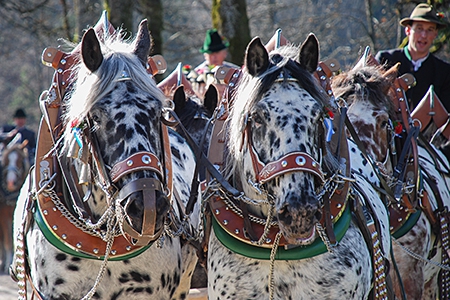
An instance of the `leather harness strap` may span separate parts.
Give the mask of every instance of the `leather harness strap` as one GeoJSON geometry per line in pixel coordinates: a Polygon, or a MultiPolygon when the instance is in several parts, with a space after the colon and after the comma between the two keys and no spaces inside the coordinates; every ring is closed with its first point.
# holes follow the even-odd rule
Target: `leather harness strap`
{"type": "Polygon", "coordinates": [[[132,155],[126,159],[122,161],[115,164],[110,171],[111,181],[115,184],[121,177],[130,173],[142,170],[149,170],[157,173],[160,178],[164,178],[164,173],[162,165],[157,157],[153,154],[149,152],[139,152],[132,155]]]}
{"type": "Polygon", "coordinates": [[[359,192],[354,194],[355,197],[353,201],[353,211],[370,252],[371,252],[372,262],[372,267],[374,271],[372,298],[375,299],[391,299],[388,295],[387,275],[388,273],[387,260],[384,258],[379,228],[376,223],[377,219],[372,216],[373,214],[370,208],[362,203],[360,198],[360,194],[364,195],[364,198],[367,199],[367,197],[362,190],[353,185],[359,192]]]}
{"type": "MultiPolygon", "coordinates": [[[[434,92],[433,86],[430,87],[425,95],[419,103],[414,109],[411,113],[411,117],[412,117],[414,121],[416,120],[420,121],[421,131],[424,131],[432,122],[439,128],[443,126],[449,119],[449,115],[446,109],[438,97],[434,92]]],[[[444,136],[448,139],[450,136],[444,136]]]]}
{"type": "Polygon", "coordinates": [[[294,172],[298,171],[309,172],[319,178],[322,183],[325,181],[325,176],[322,171],[318,162],[308,154],[304,152],[293,152],[286,155],[275,161],[269,163],[262,167],[262,168],[257,175],[257,181],[262,184],[263,184],[271,180],[275,177],[283,174],[289,172],[294,172]]]}

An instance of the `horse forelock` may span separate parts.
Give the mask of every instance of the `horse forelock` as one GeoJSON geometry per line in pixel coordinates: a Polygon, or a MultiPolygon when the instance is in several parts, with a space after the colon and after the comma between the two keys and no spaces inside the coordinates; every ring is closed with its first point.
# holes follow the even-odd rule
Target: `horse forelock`
{"type": "Polygon", "coordinates": [[[100,41],[101,48],[104,58],[102,63],[98,69],[93,73],[88,70],[80,59],[80,62],[73,67],[73,75],[71,79],[73,87],[72,91],[67,94],[65,98],[65,102],[66,108],[64,118],[68,123],[75,118],[81,118],[85,117],[96,101],[100,99],[112,91],[120,78],[125,74],[130,77],[135,88],[152,95],[162,104],[165,98],[163,93],[157,86],[153,78],[147,73],[140,60],[133,53],[133,45],[132,40],[125,40],[120,38],[120,33],[105,40],[104,42],[100,41]]]}
{"type": "Polygon", "coordinates": [[[271,93],[274,83],[279,81],[281,74],[284,81],[283,87],[287,87],[288,83],[294,80],[298,83],[299,87],[312,97],[318,104],[322,108],[330,102],[325,94],[320,89],[315,78],[295,60],[298,53],[298,48],[294,46],[284,46],[269,53],[269,58],[270,64],[266,71],[259,76],[253,77],[244,71],[241,79],[238,84],[234,100],[230,112],[230,116],[227,121],[228,133],[228,155],[232,157],[229,161],[237,163],[229,168],[227,173],[230,177],[237,168],[241,167],[238,162],[242,159],[240,150],[241,146],[244,123],[249,113],[263,98],[272,97],[271,93]]]}
{"type": "Polygon", "coordinates": [[[384,110],[391,116],[393,115],[394,111],[393,103],[387,94],[388,90],[391,85],[391,83],[389,79],[383,76],[383,70],[378,66],[362,66],[362,67],[351,70],[345,73],[341,73],[334,78],[332,82],[332,87],[334,94],[337,98],[341,97],[351,105],[351,103],[356,102],[370,103],[376,110],[384,110]]]}

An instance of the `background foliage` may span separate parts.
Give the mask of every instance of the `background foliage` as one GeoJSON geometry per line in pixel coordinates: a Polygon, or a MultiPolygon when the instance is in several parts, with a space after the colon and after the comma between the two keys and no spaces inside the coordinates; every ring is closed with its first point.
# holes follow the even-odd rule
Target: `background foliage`
{"type": "MultiPolygon", "coordinates": [[[[311,31],[319,38],[322,59],[337,58],[344,70],[353,65],[366,46],[370,46],[373,52],[383,49],[396,47],[405,41],[404,29],[397,24],[401,18],[408,16],[418,1],[398,0],[195,0],[0,0],[0,95],[0,106],[3,112],[0,116],[0,124],[11,122],[13,113],[17,107],[24,107],[29,115],[29,123],[36,131],[41,114],[38,105],[39,94],[50,86],[53,69],[41,64],[41,53],[47,47],[61,47],[67,50],[67,42],[78,42],[85,29],[95,24],[104,9],[108,10],[111,23],[116,27],[124,27],[130,36],[135,33],[139,22],[144,18],[148,19],[154,41],[153,54],[162,54],[168,62],[167,76],[179,62],[194,66],[204,60],[199,50],[203,42],[205,30],[214,27],[218,28],[231,42],[228,60],[241,65],[245,47],[252,37],[259,36],[267,43],[278,28],[282,28],[284,37],[296,44],[300,44],[311,31]]],[[[434,49],[438,56],[450,61],[448,36],[450,29],[442,32],[434,49]]],[[[449,18],[450,0],[428,1],[449,18]]]]}

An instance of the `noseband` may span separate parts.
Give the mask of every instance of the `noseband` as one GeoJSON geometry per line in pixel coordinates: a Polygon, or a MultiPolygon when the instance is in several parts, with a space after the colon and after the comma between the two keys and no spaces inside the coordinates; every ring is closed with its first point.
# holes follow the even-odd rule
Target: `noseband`
{"type": "MultiPolygon", "coordinates": [[[[95,131],[91,130],[92,126],[92,120],[88,117],[86,122],[88,125],[84,127],[81,134],[75,129],[74,134],[79,147],[82,148],[77,152],[82,153],[80,158],[84,163],[90,159],[82,157],[90,155],[82,149],[88,148],[94,164],[97,168],[99,184],[106,195],[107,202],[110,207],[112,204],[119,213],[122,230],[126,237],[130,236],[129,241],[134,245],[139,245],[144,246],[157,239],[163,233],[164,225],[156,232],[157,208],[156,198],[157,192],[163,193],[166,199],[170,199],[172,191],[172,173],[170,145],[167,126],[161,123],[161,143],[164,154],[163,163],[155,154],[144,151],[136,153],[110,167],[106,166],[101,156],[95,131]],[[130,204],[129,200],[124,208],[119,203],[135,192],[142,192],[143,200],[143,212],[142,232],[140,233],[133,229],[126,214],[126,209],[130,204]],[[142,178],[133,180],[127,183],[123,187],[118,188],[117,183],[127,175],[134,173],[148,171],[156,173],[157,178],[142,178]],[[109,173],[106,169],[110,169],[109,173]]],[[[79,201],[80,196],[73,200],[75,205],[79,205],[77,211],[85,211],[83,203],[79,201]]]]}

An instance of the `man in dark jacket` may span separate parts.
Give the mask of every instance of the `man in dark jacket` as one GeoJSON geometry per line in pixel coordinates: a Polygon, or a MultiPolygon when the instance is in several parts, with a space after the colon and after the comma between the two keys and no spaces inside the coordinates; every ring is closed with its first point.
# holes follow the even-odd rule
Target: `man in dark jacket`
{"type": "Polygon", "coordinates": [[[35,132],[27,128],[26,125],[27,117],[25,111],[19,107],[16,111],[13,117],[15,125],[7,125],[3,126],[2,131],[0,135],[0,142],[5,142],[7,143],[19,133],[21,134],[21,142],[28,140],[27,147],[31,166],[34,162],[34,158],[36,145],[36,137],[35,132]]]}
{"type": "Polygon", "coordinates": [[[425,3],[421,3],[416,6],[409,18],[405,18],[400,21],[400,24],[405,27],[405,33],[408,38],[408,42],[407,46],[401,49],[394,49],[381,51],[374,56],[380,63],[390,67],[399,62],[401,63],[399,71],[399,75],[407,73],[413,74],[416,79],[416,85],[407,91],[407,97],[411,103],[409,103],[411,112],[424,96],[429,89],[430,85],[434,85],[434,90],[438,97],[446,108],[450,113],[450,64],[434,56],[430,51],[434,40],[437,36],[439,30],[446,27],[447,23],[444,19],[443,15],[436,12],[433,7],[425,3]]]}

